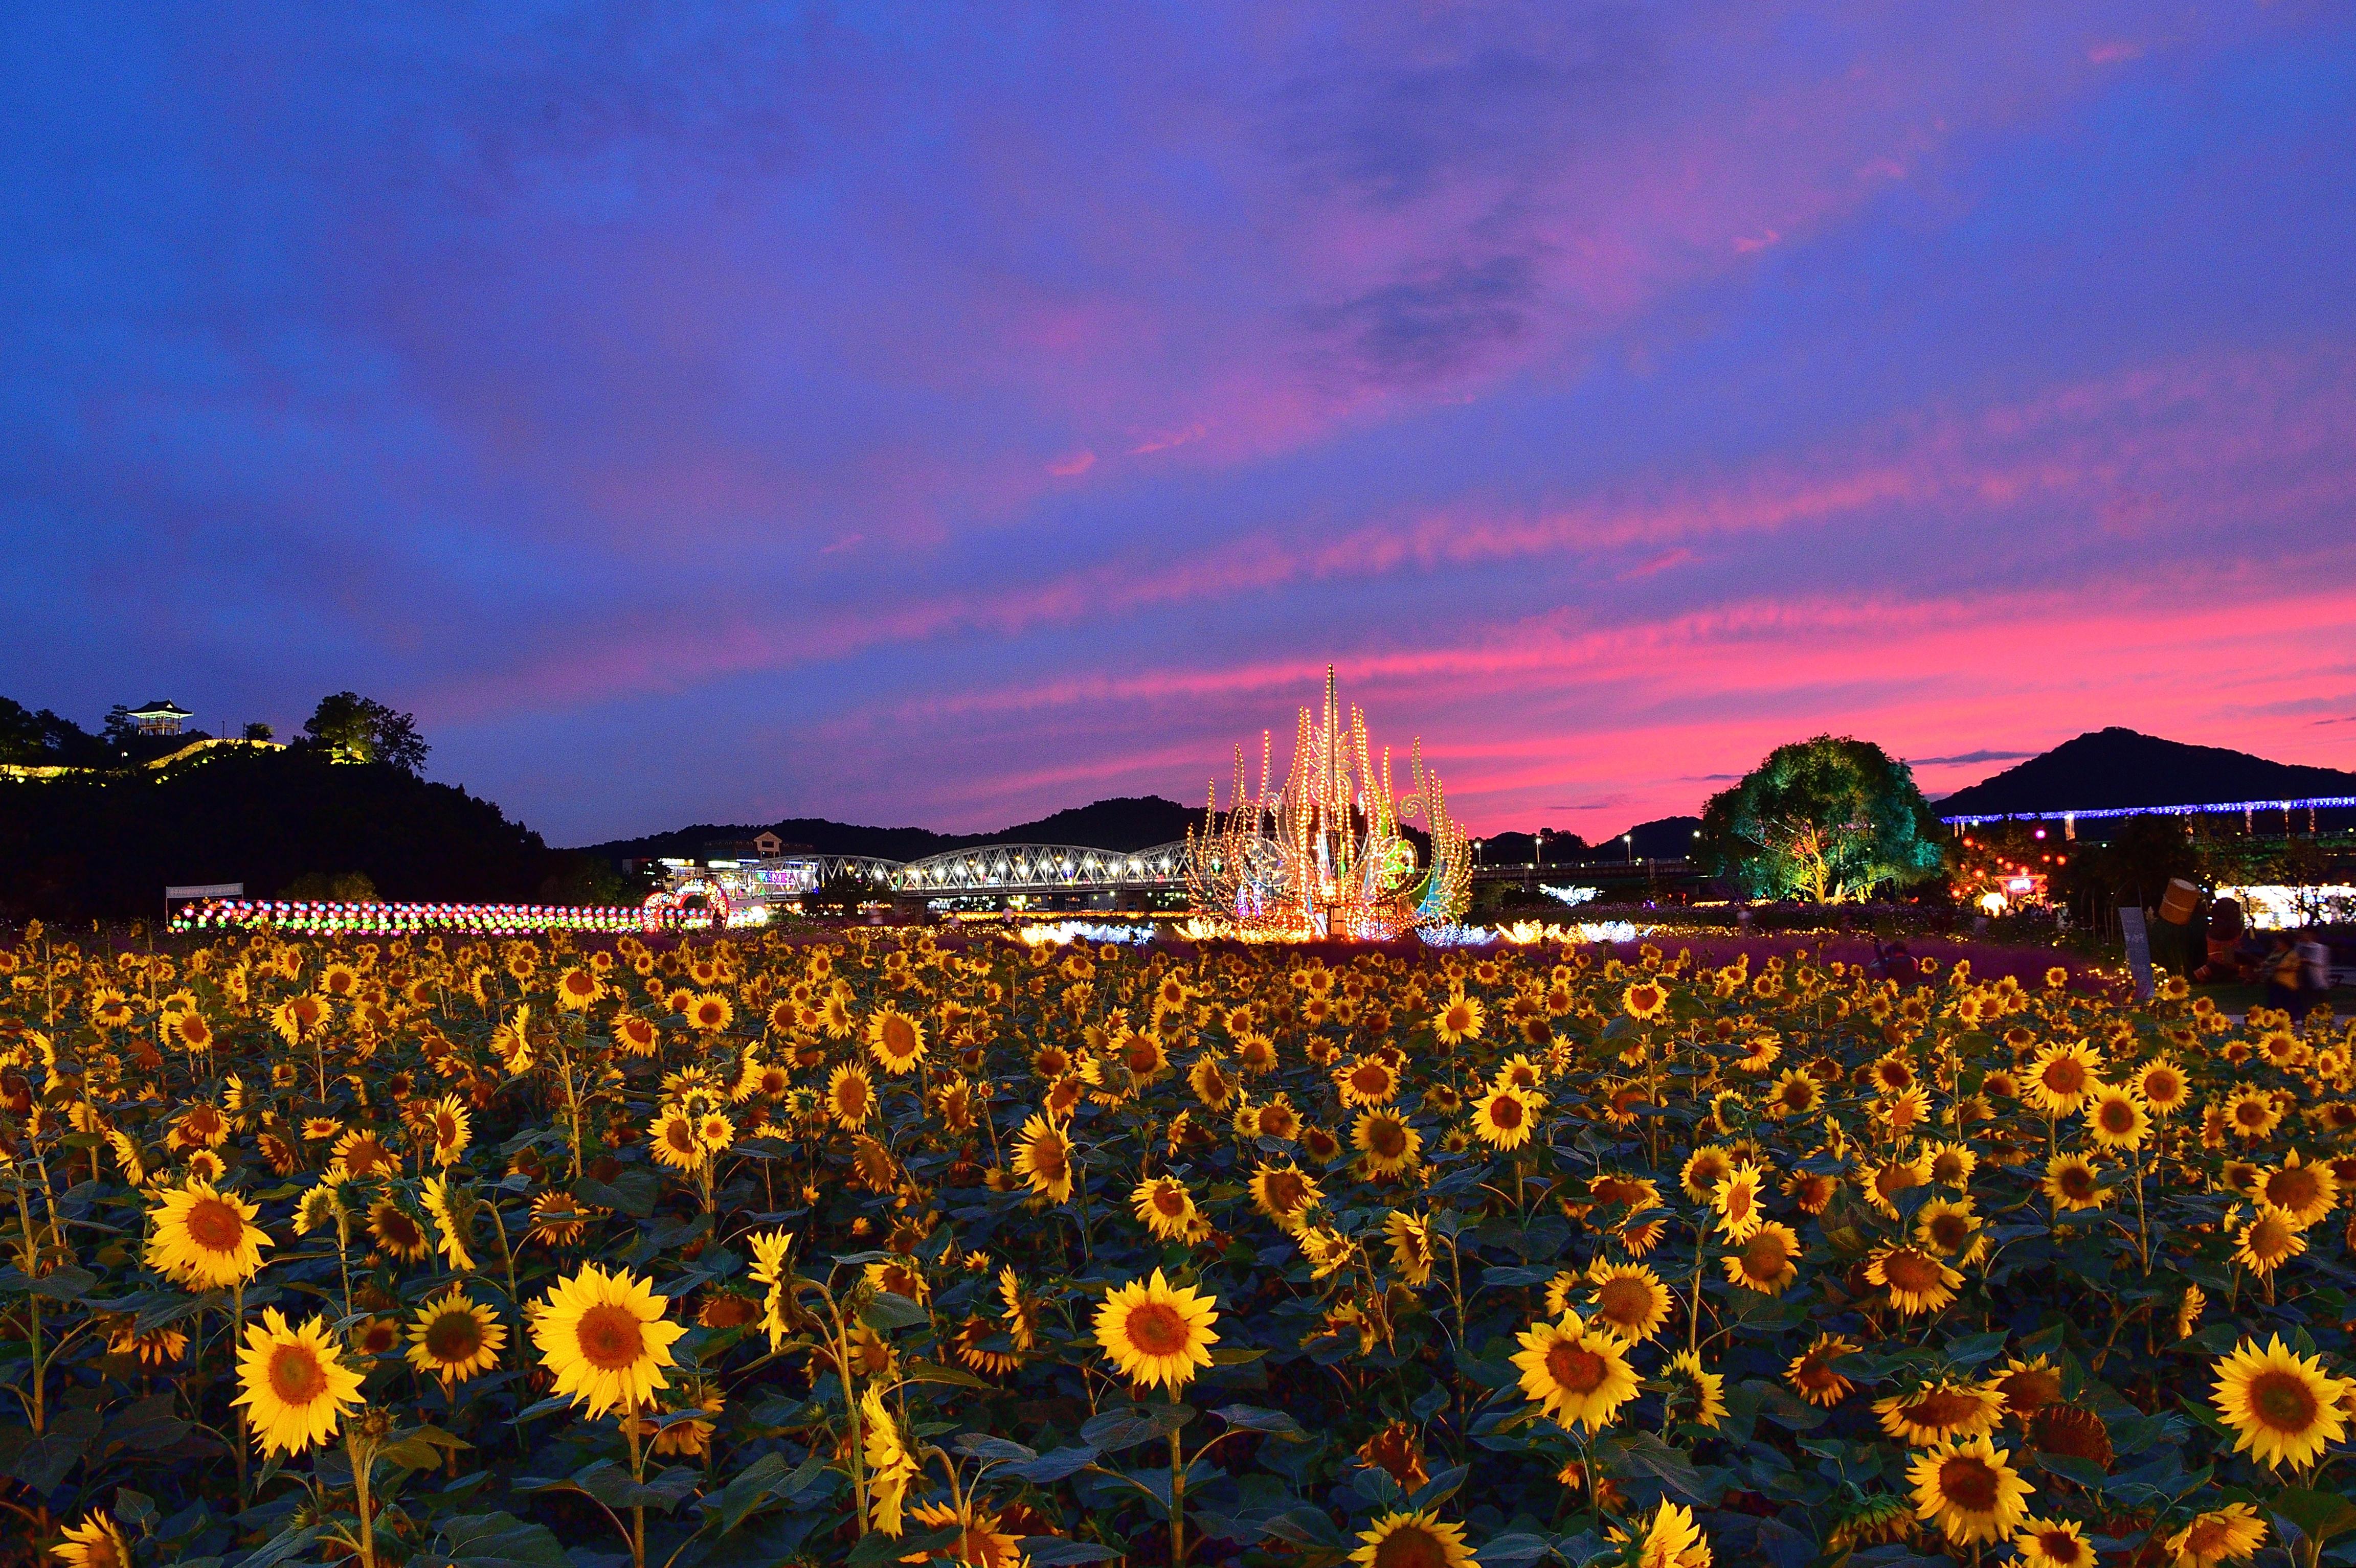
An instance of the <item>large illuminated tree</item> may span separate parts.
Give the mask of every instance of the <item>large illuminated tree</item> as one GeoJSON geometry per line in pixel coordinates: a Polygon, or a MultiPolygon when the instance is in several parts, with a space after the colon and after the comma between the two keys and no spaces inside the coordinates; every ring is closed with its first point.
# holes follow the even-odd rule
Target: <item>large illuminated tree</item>
{"type": "Polygon", "coordinates": [[[1906,766],[1869,741],[1822,736],[1779,747],[1738,784],[1712,797],[1706,805],[1698,848],[1705,864],[1753,896],[1832,901],[1863,898],[1883,884],[1908,885],[1934,875],[1944,860],[1939,826],[1906,766]]]}

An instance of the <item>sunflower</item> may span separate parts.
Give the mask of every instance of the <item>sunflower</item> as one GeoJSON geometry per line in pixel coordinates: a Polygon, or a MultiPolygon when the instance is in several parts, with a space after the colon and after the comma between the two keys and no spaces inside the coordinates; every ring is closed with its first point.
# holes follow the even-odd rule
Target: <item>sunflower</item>
{"type": "Polygon", "coordinates": [[[1779,1295],[1797,1278],[1796,1261],[1803,1250],[1797,1232],[1779,1222],[1765,1221],[1743,1243],[1739,1250],[1722,1259],[1728,1279],[1732,1285],[1770,1296],[1779,1295]]]}
{"type": "Polygon", "coordinates": [[[2110,1198],[2110,1190],[2102,1186],[2094,1166],[2082,1156],[2063,1153],[2050,1159],[2040,1188],[2058,1213],[2098,1208],[2110,1198]]]}
{"type": "Polygon", "coordinates": [[[554,1377],[554,1392],[584,1406],[593,1418],[617,1409],[634,1411],[648,1403],[655,1392],[669,1386],[664,1370],[675,1365],[670,1346],[686,1329],[663,1318],[668,1303],[624,1267],[609,1273],[594,1264],[553,1286],[530,1310],[530,1330],[544,1366],[554,1377]]]}
{"type": "Polygon", "coordinates": [[[1392,1270],[1406,1284],[1418,1287],[1430,1281],[1435,1261],[1428,1219],[1394,1211],[1386,1217],[1385,1227],[1392,1270]]]}
{"type": "Polygon", "coordinates": [[[2254,1555],[2266,1540],[2267,1526],[2248,1503],[2233,1502],[2220,1509],[2202,1512],[2182,1530],[2167,1538],[2166,1550],[2174,1556],[2174,1568],[2217,1568],[2220,1564],[2243,1562],[2254,1555]]]}
{"type": "Polygon", "coordinates": [[[2107,1150],[2139,1148],[2149,1128],[2150,1116],[2138,1093],[2130,1088],[2106,1084],[2094,1085],[2082,1109],[2090,1136],[2098,1147],[2107,1150]]]}
{"type": "Polygon", "coordinates": [[[1451,1047],[1481,1037],[1485,1016],[1483,1005],[1478,999],[1468,997],[1458,993],[1451,996],[1444,1008],[1432,1020],[1432,1029],[1441,1042],[1451,1047]]]}
{"type": "Polygon", "coordinates": [[[918,1022],[896,1008],[887,1008],[873,1015],[865,1032],[872,1055],[885,1071],[894,1075],[904,1075],[915,1070],[926,1056],[926,1045],[924,1029],[918,1022]]]}
{"type": "Polygon", "coordinates": [[[2226,1126],[2236,1135],[2247,1140],[2254,1141],[2269,1136],[2280,1123],[2283,1114],[2272,1095],[2244,1083],[2237,1087],[2223,1106],[2223,1117],[2226,1126]]]}
{"type": "Polygon", "coordinates": [[[432,1243],[423,1226],[390,1197],[380,1199],[369,1210],[368,1228],[371,1236],[388,1255],[402,1263],[415,1263],[426,1257],[432,1243]]]}
{"type": "Polygon", "coordinates": [[[1187,1075],[1189,1086],[1200,1103],[1214,1114],[1223,1113],[1233,1100],[1237,1084],[1225,1070],[1220,1060],[1215,1053],[1205,1052],[1195,1060],[1187,1075]]]}
{"type": "Polygon", "coordinates": [[[1918,1519],[1938,1526],[1951,1542],[1963,1544],[2002,1540],[2019,1528],[2027,1517],[2026,1501],[2035,1489],[2008,1465],[2008,1451],[1996,1450],[1987,1437],[1979,1436],[1956,1444],[1943,1444],[1914,1458],[1909,1470],[1918,1519]]]}
{"type": "Polygon", "coordinates": [[[2100,1056],[2085,1040],[2068,1045],[2051,1045],[2040,1051],[2027,1072],[2026,1096],[2033,1108],[2050,1115],[2064,1115],[2075,1113],[2097,1081],[2101,1066],[2100,1056]]]}
{"type": "Polygon", "coordinates": [[[1213,1326],[1218,1316],[1210,1297],[1192,1287],[1173,1288],[1158,1268],[1148,1281],[1132,1281],[1111,1291],[1095,1317],[1094,1331],[1098,1343],[1123,1374],[1140,1387],[1163,1386],[1175,1395],[1201,1367],[1211,1365],[1211,1348],[1220,1338],[1213,1326]]]}
{"type": "Polygon", "coordinates": [[[70,1568],[130,1568],[133,1561],[129,1545],[111,1514],[96,1509],[86,1516],[80,1524],[65,1529],[61,1541],[51,1548],[51,1552],[70,1568]]]}
{"type": "Polygon", "coordinates": [[[1537,1118],[1537,1107],[1528,1092],[1511,1087],[1496,1087],[1473,1103],[1472,1133],[1483,1142],[1501,1150],[1514,1150],[1529,1142],[1537,1118]]]}
{"type": "Polygon", "coordinates": [[[974,1568],[1019,1568],[1028,1561],[1018,1538],[1001,1528],[1003,1521],[999,1514],[976,1510],[969,1497],[965,1516],[949,1503],[920,1503],[908,1508],[906,1516],[929,1531],[954,1528],[959,1532],[955,1540],[920,1558],[904,1557],[902,1561],[947,1561],[974,1568]]]}
{"type": "Polygon", "coordinates": [[[1723,1396],[1724,1374],[1708,1371],[1692,1350],[1678,1350],[1672,1356],[1667,1371],[1668,1378],[1693,1409],[1688,1420],[1705,1428],[1717,1429],[1729,1411],[1723,1396]]]}
{"type": "Polygon", "coordinates": [[[825,1095],[825,1108],[830,1118],[839,1128],[855,1132],[870,1120],[875,1111],[875,1097],[872,1082],[864,1070],[854,1063],[838,1066],[829,1079],[825,1095]]]}
{"type": "Polygon", "coordinates": [[[1421,1135],[1402,1117],[1387,1110],[1362,1111],[1352,1129],[1352,1142],[1365,1157],[1366,1170],[1375,1177],[1388,1177],[1412,1168],[1417,1162],[1421,1145],[1421,1135]]]}
{"type": "Polygon", "coordinates": [[[2026,1519],[2011,1542],[2024,1568],[2094,1568],[2094,1552],[2083,1536],[2083,1526],[2072,1520],[2026,1519]]]}
{"type": "Polygon", "coordinates": [[[733,1021],[734,1014],[734,1007],[725,996],[714,991],[707,991],[691,998],[684,1010],[690,1026],[700,1033],[716,1033],[726,1029],[733,1021]]]}
{"type": "Polygon", "coordinates": [[[1730,1172],[1715,1189],[1709,1200],[1716,1216],[1716,1230],[1737,1243],[1749,1239],[1765,1221],[1759,1205],[1759,1196],[1765,1180],[1765,1173],[1755,1164],[1746,1161],[1730,1172]]]}
{"type": "Polygon", "coordinates": [[[1642,1021],[1650,1021],[1660,1017],[1666,1008],[1669,997],[1665,988],[1655,981],[1647,980],[1627,986],[1621,997],[1622,1009],[1628,1017],[1642,1021]]]}
{"type": "Polygon", "coordinates": [[[1399,1083],[1398,1074],[1389,1062],[1379,1057],[1360,1057],[1335,1074],[1335,1079],[1343,1104],[1352,1108],[1385,1105],[1396,1097],[1399,1083]]]}
{"type": "Polygon", "coordinates": [[[2284,1346],[2276,1335],[2263,1350],[2245,1339],[2230,1356],[2217,1362],[2212,1401],[2222,1418],[2236,1433],[2235,1452],[2248,1452],[2273,1469],[2285,1464],[2303,1469],[2346,1433],[2347,1417],[2342,1403],[2356,1395],[2349,1381],[2325,1372],[2319,1356],[2300,1357],[2284,1346]]]}
{"type": "Polygon", "coordinates": [[[871,1525],[886,1535],[897,1537],[904,1531],[904,1511],[907,1492],[920,1468],[885,1404],[882,1384],[873,1382],[862,1395],[860,1406],[862,1456],[867,1477],[871,1525]]]}
{"type": "Polygon", "coordinates": [[[556,1005],[560,1011],[583,1011],[603,995],[603,987],[594,975],[576,965],[566,968],[559,976],[554,988],[556,1005]]]}
{"type": "Polygon", "coordinates": [[[2304,1163],[2294,1149],[2280,1168],[2261,1173],[2251,1186],[2252,1196],[2281,1211],[2301,1230],[2309,1229],[2329,1214],[2338,1204],[2339,1184],[2330,1163],[2304,1163]]]}
{"type": "Polygon", "coordinates": [[[1802,1069],[1794,1068],[1783,1072],[1766,1095],[1766,1115],[1775,1118],[1806,1115],[1815,1110],[1822,1103],[1822,1090],[1813,1076],[1802,1069]]]}
{"type": "Polygon", "coordinates": [[[1971,1199],[1959,1200],[1933,1199],[1918,1210],[1913,1232],[1916,1243],[1943,1258],[1960,1257],[1964,1265],[1978,1263],[1989,1245],[1979,1217],[1974,1212],[1971,1199]]]}
{"type": "Polygon", "coordinates": [[[1249,1190],[1255,1209],[1286,1232],[1297,1232],[1323,1193],[1313,1179],[1289,1162],[1281,1166],[1259,1166],[1250,1180],[1249,1190]]]}
{"type": "Polygon", "coordinates": [[[678,1109],[659,1112],[646,1128],[646,1138],[657,1159],[675,1170],[693,1170],[704,1162],[704,1145],[700,1137],[695,1137],[695,1118],[678,1109]]]}
{"type": "Polygon", "coordinates": [[[1358,1548],[1347,1560],[1362,1568],[1477,1568],[1477,1560],[1465,1544],[1462,1525],[1440,1521],[1429,1510],[1387,1513],[1358,1535],[1358,1548]]]}
{"type": "Polygon", "coordinates": [[[1994,1380],[1997,1392],[2003,1396],[2006,1415],[2024,1424],[2034,1413],[2061,1399],[2063,1386],[2061,1374],[2051,1364],[2050,1357],[2041,1354],[2027,1361],[2012,1357],[1994,1380]]]}
{"type": "Polygon", "coordinates": [[[324,1441],[337,1430],[348,1407],[359,1404],[362,1373],[344,1363],[321,1318],[310,1318],[299,1328],[290,1328],[279,1309],[265,1308],[259,1322],[248,1325],[237,1361],[241,1393],[230,1403],[249,1409],[254,1443],[266,1454],[300,1453],[324,1441]]]}
{"type": "Polygon", "coordinates": [[[569,1192],[551,1191],[539,1194],[532,1201],[527,1239],[550,1246],[569,1245],[582,1238],[586,1221],[596,1216],[599,1211],[582,1206],[569,1192]]]}
{"type": "Polygon", "coordinates": [[[1680,1185],[1691,1200],[1698,1203],[1707,1203],[1716,1188],[1732,1170],[1734,1162],[1725,1150],[1714,1145],[1707,1145],[1696,1150],[1685,1162],[1680,1171],[1680,1185]]]}
{"type": "Polygon", "coordinates": [[[2181,1108],[2190,1099],[2190,1080],[2182,1068],[2172,1057],[2161,1056],[2145,1064],[2136,1073],[2133,1083],[2153,1115],[2166,1117],[2181,1108]]]}
{"type": "Polygon", "coordinates": [[[1172,1176],[1163,1176],[1141,1182],[1131,1193],[1132,1208],[1140,1221],[1159,1239],[1167,1242],[1183,1242],[1192,1237],[1200,1217],[1193,1198],[1184,1182],[1172,1176]]]}
{"type": "Polygon", "coordinates": [[[461,1101],[455,1095],[444,1095],[427,1115],[436,1163],[445,1168],[455,1162],[467,1147],[471,1136],[470,1116],[461,1101]]]}
{"type": "Polygon", "coordinates": [[[1663,1499],[1647,1525],[1644,1537],[1635,1551],[1634,1568],[1711,1568],[1712,1550],[1688,1508],[1663,1499]]]}
{"type": "Polygon", "coordinates": [[[471,1271],[477,1266],[466,1247],[474,1210],[441,1177],[427,1178],[421,1191],[423,1204],[435,1227],[439,1250],[453,1267],[462,1271],[471,1271]]]}
{"type": "Polygon", "coordinates": [[[1013,1168],[1034,1195],[1058,1204],[1070,1199],[1074,1189],[1070,1143],[1060,1125],[1042,1113],[1030,1115],[1019,1136],[1019,1144],[1013,1158],[1013,1168]]]}
{"type": "Polygon", "coordinates": [[[377,1132],[367,1129],[356,1129],[342,1136],[335,1145],[330,1157],[330,1168],[352,1179],[364,1180],[391,1174],[398,1169],[398,1162],[377,1132]]]}
{"type": "Polygon", "coordinates": [[[220,1192],[208,1181],[191,1179],[184,1187],[166,1191],[158,1207],[149,1212],[151,1233],[145,1248],[147,1263],[186,1286],[206,1290],[228,1288],[251,1279],[262,1270],[261,1249],[274,1243],[253,1221],[259,1210],[232,1192],[220,1192]]]}
{"type": "Polygon", "coordinates": [[[1635,1396],[1639,1386],[1620,1342],[1614,1336],[1587,1329],[1576,1316],[1567,1314],[1555,1322],[1533,1324],[1517,1338],[1522,1349],[1510,1359],[1521,1371],[1520,1385],[1528,1399],[1540,1404],[1542,1413],[1566,1428],[1583,1421],[1593,1433],[1609,1424],[1619,1408],[1635,1396]]]}
{"type": "Polygon", "coordinates": [[[2282,1264],[2306,1251],[2307,1239],[2289,1214],[2261,1201],[2252,1218],[2237,1229],[2232,1259],[2263,1279],[2282,1264]]]}
{"type": "Polygon", "coordinates": [[[170,1021],[172,1029],[185,1049],[193,1053],[209,1050],[215,1041],[215,1031],[201,1014],[192,1009],[173,1015],[170,1021]]]}
{"type": "Polygon", "coordinates": [[[1879,1400],[1871,1406],[1886,1434],[1918,1447],[1984,1435],[1994,1431],[2007,1413],[2007,1399],[1996,1384],[1943,1379],[1909,1392],[1879,1400]]]}
{"type": "MultiPolygon", "coordinates": [[[[1644,1264],[1606,1263],[1599,1259],[1589,1267],[1588,1279],[1591,1291],[1593,1319],[1600,1327],[1633,1346],[1649,1341],[1667,1319],[1672,1304],[1670,1293],[1656,1275],[1644,1264]]],[[[1548,1303],[1559,1317],[1560,1306],[1548,1303]]]]}
{"type": "Polygon", "coordinates": [[[1819,1407],[1830,1408],[1841,1403],[1852,1390],[1851,1382],[1836,1371],[1833,1364],[1844,1356],[1856,1352],[1859,1347],[1837,1335],[1822,1335],[1804,1351],[1790,1362],[1783,1375],[1804,1400],[1819,1407]]]}
{"type": "Polygon", "coordinates": [[[1889,1291],[1892,1306],[1903,1316],[1939,1311],[1953,1300],[1963,1275],[1931,1253],[1912,1245],[1886,1245],[1873,1252],[1867,1265],[1867,1281],[1889,1291]]]}
{"type": "Polygon", "coordinates": [[[406,1360],[420,1371],[439,1378],[446,1388],[496,1367],[509,1332],[490,1310],[473,1302],[462,1285],[453,1285],[444,1294],[420,1306],[411,1322],[406,1360]]]}

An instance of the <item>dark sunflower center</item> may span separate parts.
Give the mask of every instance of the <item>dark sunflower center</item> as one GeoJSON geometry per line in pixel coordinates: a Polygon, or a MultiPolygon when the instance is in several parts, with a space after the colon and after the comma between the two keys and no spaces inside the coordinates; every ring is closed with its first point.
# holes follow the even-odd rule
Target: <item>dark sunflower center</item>
{"type": "Polygon", "coordinates": [[[1189,1331],[1185,1319],[1174,1307],[1163,1302],[1148,1302],[1131,1308],[1125,1320],[1127,1337],[1141,1353],[1150,1357],[1166,1357],[1183,1352],[1189,1342],[1189,1331]]]}
{"type": "Polygon", "coordinates": [[[1948,1503],[1969,1513],[1988,1514],[1996,1509],[1999,1494],[1999,1475],[1990,1464],[1976,1456],[1957,1455],[1943,1462],[1938,1473],[1939,1492],[1948,1503]]]}
{"type": "Polygon", "coordinates": [[[1912,1294],[1927,1293],[1937,1285],[1940,1277],[1933,1261],[1908,1248],[1892,1253],[1883,1263],[1884,1278],[1892,1288],[1912,1294]]]}
{"type": "Polygon", "coordinates": [[[242,1239],[245,1228],[243,1218],[236,1207],[220,1198],[202,1198],[187,1210],[186,1226],[191,1240],[207,1251],[223,1253],[235,1249],[242,1239]]]}
{"type": "Polygon", "coordinates": [[[1982,1406],[1978,1400],[1956,1391],[1942,1389],[1928,1391],[1900,1409],[1900,1413],[1915,1425],[1943,1432],[1960,1426],[1978,1413],[1982,1406]]]}
{"type": "Polygon", "coordinates": [[[282,1344],[274,1348],[267,1366],[268,1379],[273,1392],[283,1402],[295,1405],[308,1404],[325,1391],[327,1380],[315,1351],[303,1344],[282,1344]]]}
{"type": "Polygon", "coordinates": [[[602,1371],[612,1371],[629,1367],[644,1354],[644,1336],[639,1319],[625,1307],[610,1303],[594,1306],[584,1312],[575,1328],[577,1345],[584,1359],[602,1371]]]}
{"type": "Polygon", "coordinates": [[[1403,1156],[1406,1146],[1406,1130],[1400,1124],[1387,1117],[1376,1117],[1369,1122],[1367,1140],[1371,1152],[1385,1159],[1395,1159],[1403,1156]]]}
{"type": "Polygon", "coordinates": [[[1372,1559],[1372,1568],[1449,1568],[1450,1559],[1444,1543],[1439,1537],[1419,1524],[1409,1522],[1394,1530],[1376,1547],[1372,1559]]]}
{"type": "Polygon", "coordinates": [[[2302,1167],[2286,1168],[2274,1173],[2267,1179],[2265,1189],[2265,1200],[2276,1207],[2296,1212],[2316,1202],[2319,1194],[2319,1184],[2310,1169],[2302,1167]]]}
{"type": "Polygon", "coordinates": [[[481,1350],[484,1341],[483,1328],[471,1311],[461,1308],[440,1313],[428,1326],[423,1344],[429,1355],[437,1361],[447,1364],[462,1363],[471,1360],[481,1350]]]}
{"type": "Polygon", "coordinates": [[[1633,1326],[1642,1323],[1651,1315],[1653,1295],[1641,1279],[1622,1275],[1609,1279],[1597,1295],[1598,1314],[1615,1324],[1633,1326]]]}
{"type": "Polygon", "coordinates": [[[1556,1343],[1547,1352],[1546,1365],[1550,1375],[1560,1387],[1572,1394],[1584,1395],[1591,1392],[1601,1385],[1607,1374],[1607,1364],[1601,1356],[1572,1341],[1563,1340],[1556,1343]]]}
{"type": "Polygon", "coordinates": [[[1505,1095],[1494,1100],[1490,1110],[1490,1118],[1494,1125],[1503,1130],[1510,1130],[1519,1127],[1525,1119],[1523,1104],[1515,1096],[1505,1095]]]}

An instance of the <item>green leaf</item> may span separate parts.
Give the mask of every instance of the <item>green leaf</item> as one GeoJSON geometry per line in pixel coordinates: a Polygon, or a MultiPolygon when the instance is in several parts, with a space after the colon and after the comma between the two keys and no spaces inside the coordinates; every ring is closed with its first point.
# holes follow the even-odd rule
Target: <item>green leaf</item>
{"type": "Polygon", "coordinates": [[[1079,1433],[1083,1442],[1105,1453],[1119,1452],[1156,1438],[1164,1438],[1183,1428],[1195,1413],[1185,1405],[1146,1405],[1104,1411],[1086,1423],[1079,1433]]]}
{"type": "Polygon", "coordinates": [[[930,1316],[923,1306],[908,1298],[891,1292],[883,1292],[876,1295],[861,1312],[861,1318],[868,1327],[879,1330],[918,1328],[929,1325],[930,1316]]]}
{"type": "Polygon", "coordinates": [[[1056,1449],[1033,1460],[1011,1467],[1009,1473],[1017,1478],[1045,1485],[1064,1479],[1094,1463],[1101,1452],[1091,1444],[1056,1449]]]}
{"type": "Polygon", "coordinates": [[[640,1219],[651,1218],[659,1194],[659,1180],[653,1170],[642,1168],[622,1172],[610,1184],[584,1177],[574,1184],[573,1196],[579,1201],[612,1210],[640,1219]]]}
{"type": "Polygon", "coordinates": [[[912,1362],[905,1365],[904,1381],[955,1386],[993,1393],[997,1392],[996,1385],[963,1369],[929,1362],[912,1362]]]}
{"type": "Polygon", "coordinates": [[[297,1530],[283,1532],[241,1561],[237,1568],[270,1568],[304,1552],[324,1534],[325,1526],[315,1524],[297,1530]]]}
{"type": "Polygon", "coordinates": [[[1307,1435],[1294,1417],[1282,1412],[1245,1405],[1231,1405],[1215,1409],[1213,1413],[1226,1422],[1231,1427],[1281,1436],[1292,1440],[1305,1440],[1307,1435]]]}
{"type": "Polygon", "coordinates": [[[6,1471],[36,1493],[48,1493],[59,1487],[102,1428],[102,1419],[96,1411],[71,1408],[49,1421],[46,1433],[36,1438],[20,1427],[15,1434],[20,1445],[6,1456],[6,1471]]]}
{"type": "Polygon", "coordinates": [[[744,1520],[770,1500],[769,1488],[787,1476],[784,1456],[773,1451],[762,1456],[733,1479],[715,1499],[706,1499],[706,1509],[718,1514],[723,1533],[737,1528],[744,1520]]]}
{"type": "Polygon", "coordinates": [[[570,1562],[560,1541],[546,1526],[519,1520],[504,1511],[487,1514],[457,1516],[443,1521],[440,1533],[449,1558],[459,1568],[570,1568],[570,1562]]]}
{"type": "Polygon", "coordinates": [[[1945,1349],[1947,1360],[1958,1366],[1976,1366],[2002,1353],[2009,1336],[2007,1331],[2000,1329],[1986,1333],[1959,1338],[1949,1342],[1945,1349]]]}
{"type": "Polygon", "coordinates": [[[2295,1524],[2311,1541],[2319,1543],[2356,1527],[2356,1505],[2341,1495],[2312,1490],[2292,1488],[2281,1492],[2269,1503],[2272,1509],[2295,1524]]]}

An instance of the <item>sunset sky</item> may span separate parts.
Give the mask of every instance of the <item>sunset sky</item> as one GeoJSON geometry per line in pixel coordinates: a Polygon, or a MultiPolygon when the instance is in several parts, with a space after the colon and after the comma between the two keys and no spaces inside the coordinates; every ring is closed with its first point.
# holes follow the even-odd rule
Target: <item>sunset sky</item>
{"type": "Polygon", "coordinates": [[[1935,794],[2106,723],[2300,762],[2356,768],[2356,21],[2341,4],[1224,5],[16,6],[1,37],[0,693],[95,724],[112,702],[173,698],[208,727],[260,718],[293,731],[322,692],[349,687],[416,712],[436,777],[487,795],[561,845],[683,824],[805,815],[979,831],[1116,793],[1200,799],[1231,752],[1316,699],[1326,663],[1399,752],[1417,735],[1476,832],[1549,825],[1597,836],[1697,803],[1778,742],[1828,730],[1881,741],[1935,794]]]}

